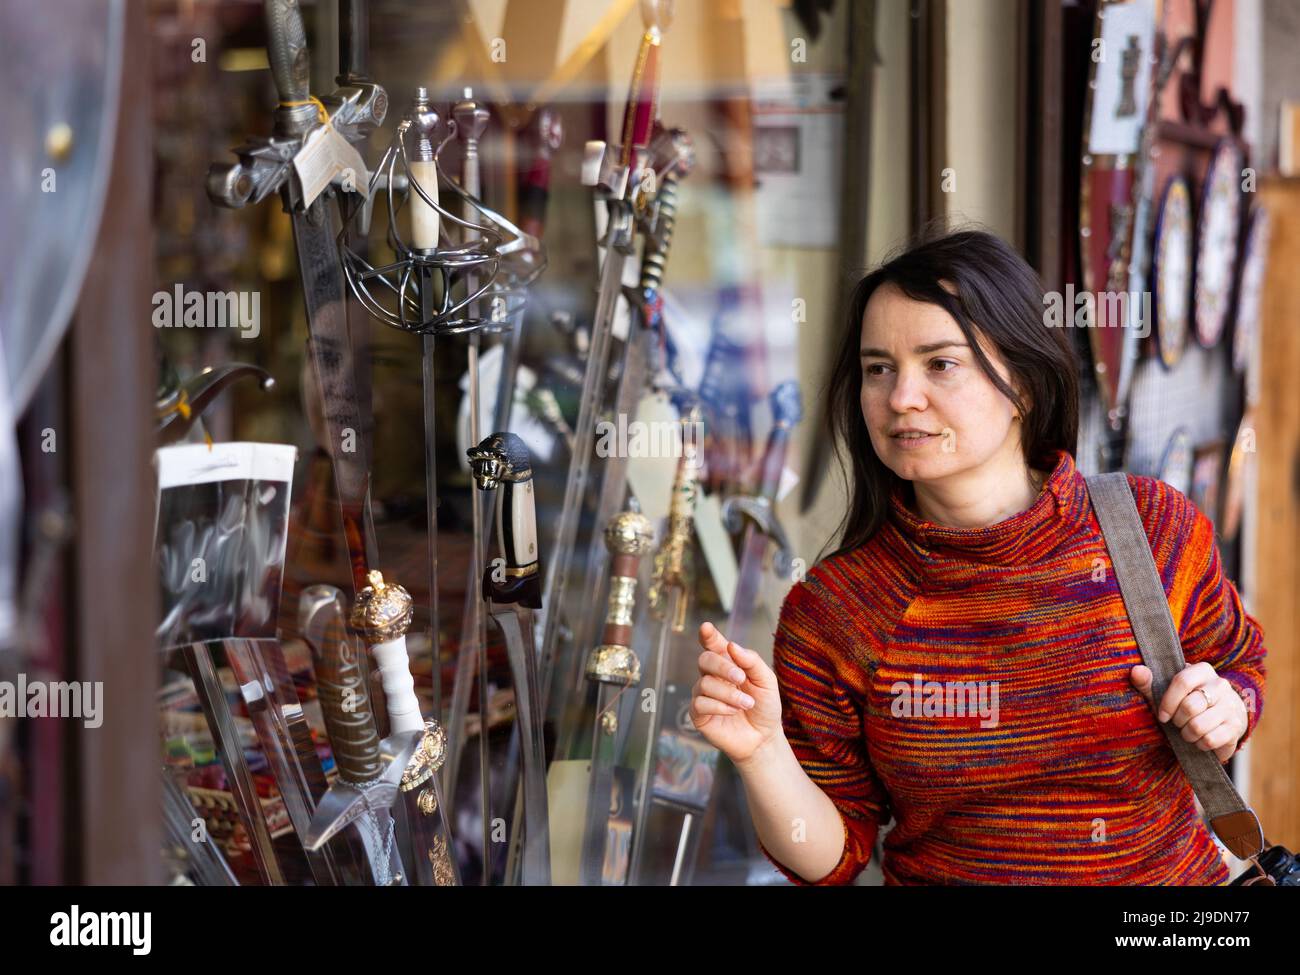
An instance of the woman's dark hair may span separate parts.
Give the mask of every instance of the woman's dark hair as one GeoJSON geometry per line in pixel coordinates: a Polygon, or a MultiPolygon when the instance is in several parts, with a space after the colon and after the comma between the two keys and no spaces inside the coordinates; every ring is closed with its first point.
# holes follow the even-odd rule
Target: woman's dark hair
{"type": "Polygon", "coordinates": [[[851,500],[839,527],[840,545],[832,554],[847,552],[867,542],[883,523],[891,490],[902,480],[879,459],[872,445],[860,406],[861,371],[860,344],[862,322],[869,300],[879,287],[890,282],[911,299],[936,305],[953,317],[970,345],[979,366],[994,385],[1016,405],[1022,416],[1022,442],[1026,463],[1031,469],[1052,470],[1059,449],[1074,455],[1078,432],[1079,358],[1065,329],[1048,326],[1044,317],[1044,289],[1035,271],[1005,242],[986,231],[966,230],[940,235],[932,227],[906,249],[861,278],[851,293],[826,396],[826,417],[851,500]],[[977,342],[977,332],[988,339],[1008,367],[1013,384],[1029,396],[1028,404],[999,376],[977,342]],[[955,295],[944,287],[944,282],[955,288],[955,295]]]}

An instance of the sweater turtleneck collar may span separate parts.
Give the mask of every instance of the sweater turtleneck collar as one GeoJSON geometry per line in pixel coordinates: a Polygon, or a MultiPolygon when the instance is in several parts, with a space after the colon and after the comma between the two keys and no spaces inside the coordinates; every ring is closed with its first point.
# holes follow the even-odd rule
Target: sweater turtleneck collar
{"type": "Polygon", "coordinates": [[[1032,504],[1024,510],[995,524],[976,528],[956,528],[941,525],[923,518],[907,506],[906,499],[913,495],[911,482],[902,481],[894,486],[889,501],[889,521],[914,551],[926,562],[931,564],[951,560],[1006,566],[1032,563],[1049,554],[1090,515],[1090,503],[1085,480],[1068,451],[1057,451],[1056,463],[1032,504]]]}

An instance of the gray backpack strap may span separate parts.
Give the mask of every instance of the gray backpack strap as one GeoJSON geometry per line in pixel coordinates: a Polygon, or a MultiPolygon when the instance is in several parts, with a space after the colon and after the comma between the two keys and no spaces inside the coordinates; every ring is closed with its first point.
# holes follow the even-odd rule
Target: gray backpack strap
{"type": "MultiPolygon", "coordinates": [[[[1108,549],[1132,630],[1144,662],[1153,673],[1152,696],[1157,703],[1162,699],[1173,677],[1187,666],[1155,562],[1125,472],[1114,472],[1086,477],[1089,494],[1108,549]]],[[[1259,820],[1241,798],[1213,751],[1204,751],[1182,738],[1180,730],[1170,721],[1160,725],[1209,819],[1216,835],[1233,854],[1245,860],[1263,851],[1264,839],[1259,820]]]]}

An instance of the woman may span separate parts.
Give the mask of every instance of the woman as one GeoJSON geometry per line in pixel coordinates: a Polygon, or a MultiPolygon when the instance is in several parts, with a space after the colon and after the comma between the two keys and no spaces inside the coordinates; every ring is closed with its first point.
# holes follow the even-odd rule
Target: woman
{"type": "Polygon", "coordinates": [[[1262,632],[1221,570],[1211,522],[1181,493],[1157,479],[1128,475],[1188,662],[1156,708],[1083,479],[1073,461],[1078,415],[1077,361],[1066,332],[1045,325],[1043,287],[1032,270],[1007,244],[983,232],[961,232],[920,244],[858,282],[829,386],[828,413],[851,488],[840,547],[794,585],[783,605],[773,653],[774,669],[705,622],[691,714],[697,727],[739,769],[762,850],[794,883],[850,883],[868,863],[880,827],[893,818],[881,863],[886,884],[1223,884],[1229,872],[1194,806],[1193,792],[1156,722],[1171,720],[1185,739],[1227,761],[1260,719],[1264,678],[1262,632]]]}

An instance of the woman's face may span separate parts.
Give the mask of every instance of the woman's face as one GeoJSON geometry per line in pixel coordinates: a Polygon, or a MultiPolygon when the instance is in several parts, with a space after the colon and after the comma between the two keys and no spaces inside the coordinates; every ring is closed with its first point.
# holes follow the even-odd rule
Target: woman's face
{"type": "MultiPolygon", "coordinates": [[[[883,463],[903,479],[926,482],[982,468],[987,464],[1017,463],[1020,456],[1020,426],[1014,405],[996,388],[980,368],[957,322],[937,305],[912,300],[893,284],[887,283],[876,289],[866,307],[861,328],[861,409],[873,447],[883,463]],[[927,433],[922,440],[903,441],[895,435],[907,427],[927,433]]],[[[1010,384],[1009,371],[992,345],[981,337],[981,347],[999,375],[1010,384]]]]}

